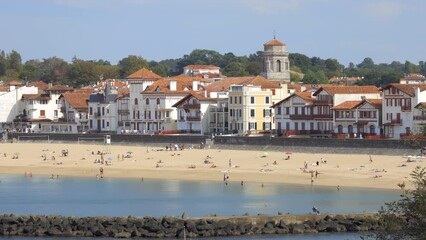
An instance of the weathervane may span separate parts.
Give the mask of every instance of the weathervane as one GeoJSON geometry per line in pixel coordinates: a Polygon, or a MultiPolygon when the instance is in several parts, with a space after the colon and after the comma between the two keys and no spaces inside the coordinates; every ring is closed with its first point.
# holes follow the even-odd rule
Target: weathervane
{"type": "Polygon", "coordinates": [[[273,33],[273,38],[275,41],[276,37],[276,32],[274,28],[273,33]]]}

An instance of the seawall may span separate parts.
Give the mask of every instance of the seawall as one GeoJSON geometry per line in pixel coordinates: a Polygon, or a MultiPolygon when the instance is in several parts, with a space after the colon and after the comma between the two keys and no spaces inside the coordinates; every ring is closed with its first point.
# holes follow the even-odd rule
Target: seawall
{"type": "Polygon", "coordinates": [[[54,215],[0,215],[0,236],[27,236],[104,237],[127,238],[135,237],[156,238],[181,238],[185,235],[189,237],[232,236],[274,234],[296,234],[326,232],[356,232],[373,231],[378,229],[379,224],[374,214],[364,213],[360,214],[330,215],[293,215],[259,216],[217,217],[189,218],[163,217],[159,218],[147,217],[77,217],[54,215]]]}
{"type": "MultiPolygon", "coordinates": [[[[201,142],[206,143],[212,143],[207,147],[223,149],[233,149],[271,151],[276,151],[314,153],[366,154],[381,155],[412,155],[419,154],[419,150],[426,145],[426,141],[401,140],[383,139],[346,139],[324,138],[309,138],[275,137],[265,136],[257,137],[235,136],[216,136],[210,139],[205,136],[189,135],[144,135],[110,134],[112,145],[120,145],[159,146],[164,147],[170,144],[185,144],[188,146],[199,147],[201,142]]],[[[49,135],[49,142],[58,143],[76,143],[80,140],[83,143],[102,143],[105,134],[73,134],[57,133],[53,134],[21,133],[9,133],[8,140],[17,139],[21,136],[21,141],[40,142],[46,142],[49,135]]]]}

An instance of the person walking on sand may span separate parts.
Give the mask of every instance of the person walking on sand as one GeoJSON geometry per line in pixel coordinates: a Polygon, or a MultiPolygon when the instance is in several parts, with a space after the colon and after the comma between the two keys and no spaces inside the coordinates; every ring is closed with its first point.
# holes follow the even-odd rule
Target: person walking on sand
{"type": "Polygon", "coordinates": [[[103,173],[104,173],[103,167],[100,167],[99,171],[100,173],[100,178],[103,178],[104,177],[103,173]]]}
{"type": "Polygon", "coordinates": [[[369,155],[369,162],[372,163],[373,161],[371,155],[369,155]]]}
{"type": "Polygon", "coordinates": [[[232,165],[232,162],[231,157],[228,162],[229,162],[229,167],[233,166],[232,165]]]}

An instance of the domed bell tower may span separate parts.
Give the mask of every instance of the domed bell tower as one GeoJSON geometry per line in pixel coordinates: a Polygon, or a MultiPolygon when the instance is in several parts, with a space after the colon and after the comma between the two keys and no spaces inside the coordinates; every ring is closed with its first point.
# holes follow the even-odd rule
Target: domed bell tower
{"type": "Polygon", "coordinates": [[[265,43],[264,46],[263,60],[262,64],[261,75],[262,76],[269,80],[274,80],[284,82],[290,82],[290,65],[288,56],[290,55],[286,52],[284,43],[274,38],[274,39],[265,43]]]}

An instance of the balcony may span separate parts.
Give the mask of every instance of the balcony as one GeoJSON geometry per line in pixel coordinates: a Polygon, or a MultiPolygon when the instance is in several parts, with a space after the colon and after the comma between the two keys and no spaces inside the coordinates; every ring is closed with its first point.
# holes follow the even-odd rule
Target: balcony
{"type": "Polygon", "coordinates": [[[313,115],[290,115],[290,119],[293,120],[311,120],[313,119],[313,115]]]}
{"type": "Polygon", "coordinates": [[[390,121],[384,124],[384,125],[389,126],[401,126],[402,124],[402,119],[391,119],[390,121]]]}
{"type": "Polygon", "coordinates": [[[425,121],[426,119],[426,115],[416,115],[418,116],[413,116],[413,120],[418,121],[425,121]]]}
{"type": "Polygon", "coordinates": [[[130,113],[131,112],[127,109],[120,109],[119,111],[118,109],[118,114],[121,115],[129,115],[130,113]]]}
{"type": "Polygon", "coordinates": [[[312,103],[315,105],[333,105],[333,101],[331,100],[316,100],[312,103]]]}
{"type": "Polygon", "coordinates": [[[314,114],[313,117],[315,119],[324,119],[331,120],[333,119],[333,115],[331,114],[314,114]]]}
{"type": "Polygon", "coordinates": [[[188,121],[201,121],[201,117],[199,116],[187,116],[186,119],[188,121]]]}
{"type": "Polygon", "coordinates": [[[187,104],[182,107],[185,109],[200,109],[200,104],[187,104]]]}
{"type": "Polygon", "coordinates": [[[101,113],[99,112],[94,112],[93,115],[95,117],[100,117],[101,115],[101,113]]]}
{"type": "Polygon", "coordinates": [[[62,112],[66,112],[66,107],[60,107],[60,111],[62,112]]]}
{"type": "Polygon", "coordinates": [[[401,111],[403,112],[407,112],[411,111],[411,106],[401,106],[401,111]]]}
{"type": "Polygon", "coordinates": [[[228,112],[228,108],[226,107],[220,107],[218,108],[213,108],[209,111],[214,112],[228,112]]]}

